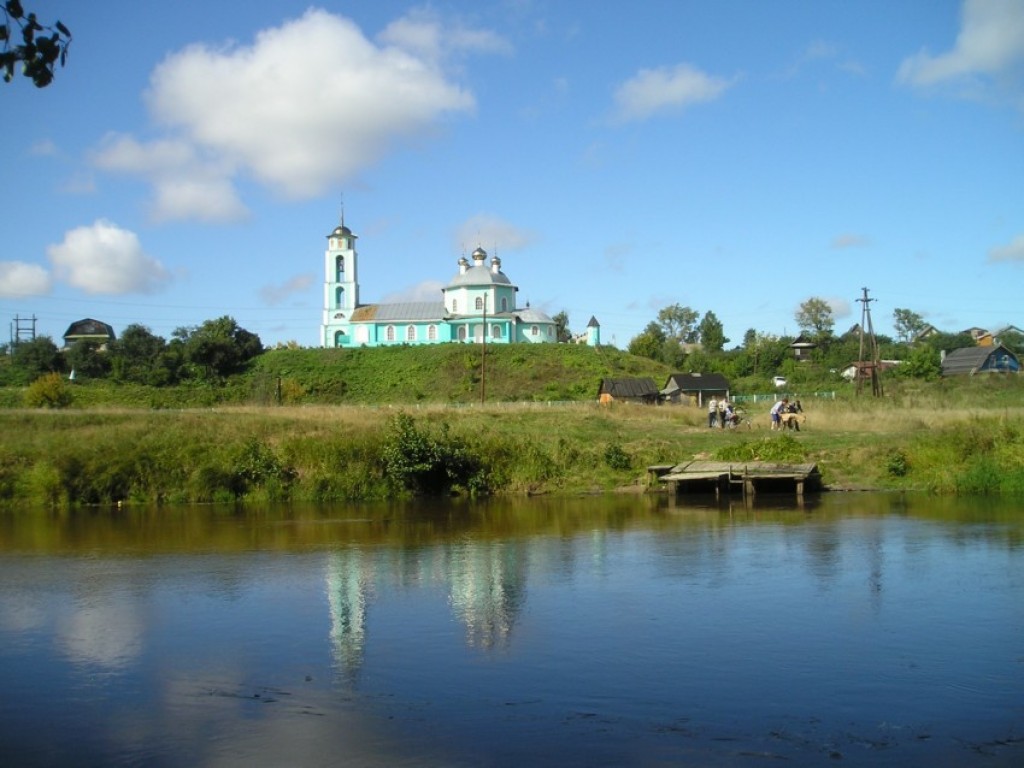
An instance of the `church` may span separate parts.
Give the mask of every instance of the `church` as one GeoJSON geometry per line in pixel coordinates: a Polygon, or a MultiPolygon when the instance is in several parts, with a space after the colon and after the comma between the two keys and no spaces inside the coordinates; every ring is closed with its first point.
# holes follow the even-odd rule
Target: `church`
{"type": "MultiPolygon", "coordinates": [[[[324,347],[347,348],[364,346],[371,347],[402,344],[479,343],[486,339],[486,343],[556,343],[557,333],[555,321],[543,311],[515,306],[518,289],[501,270],[501,260],[495,255],[491,257],[480,247],[471,254],[472,263],[463,256],[458,261],[458,272],[442,291],[442,300],[383,304],[359,304],[357,237],[343,220],[327,237],[328,245],[324,258],[325,271],[323,320],[321,328],[321,342],[324,347]]],[[[583,342],[595,346],[600,343],[598,323],[592,318],[583,342]]]]}

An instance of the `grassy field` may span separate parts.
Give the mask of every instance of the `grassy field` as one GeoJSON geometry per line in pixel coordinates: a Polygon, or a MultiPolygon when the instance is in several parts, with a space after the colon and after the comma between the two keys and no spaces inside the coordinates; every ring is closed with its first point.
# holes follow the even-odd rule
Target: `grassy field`
{"type": "Polygon", "coordinates": [[[750,407],[751,429],[709,430],[703,410],[682,406],[599,405],[595,403],[398,404],[386,406],[221,406],[203,409],[98,408],[54,410],[0,409],[0,503],[30,503],[54,507],[113,503],[162,504],[235,500],[369,500],[422,493],[571,494],[645,489],[648,466],[696,458],[816,461],[830,487],[902,489],[936,493],[1024,495],[1024,388],[1018,380],[978,380],[895,390],[885,398],[803,399],[807,417],[802,432],[782,434],[768,430],[767,402],[750,407]]]}

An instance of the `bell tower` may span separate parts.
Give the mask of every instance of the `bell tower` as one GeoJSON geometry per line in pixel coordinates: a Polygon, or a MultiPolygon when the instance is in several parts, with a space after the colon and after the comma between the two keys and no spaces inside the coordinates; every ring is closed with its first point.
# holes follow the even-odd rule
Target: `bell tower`
{"type": "Polygon", "coordinates": [[[340,223],[327,237],[328,243],[324,258],[325,275],[324,290],[324,305],[321,342],[324,347],[348,346],[352,344],[349,326],[351,315],[358,305],[358,294],[356,236],[344,223],[343,211],[340,223]]]}

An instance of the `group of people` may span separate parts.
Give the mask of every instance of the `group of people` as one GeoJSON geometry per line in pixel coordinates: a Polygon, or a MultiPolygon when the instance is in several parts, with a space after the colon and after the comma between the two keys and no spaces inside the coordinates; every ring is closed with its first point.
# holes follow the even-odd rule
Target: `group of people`
{"type": "MultiPolygon", "coordinates": [[[[800,420],[796,414],[802,414],[803,410],[799,399],[795,399],[791,402],[787,396],[774,403],[770,410],[771,424],[771,430],[778,430],[789,428],[800,432],[800,420]]],[[[715,428],[735,427],[740,423],[741,415],[725,397],[718,399],[712,397],[707,401],[708,415],[708,428],[715,428]]]]}
{"type": "Polygon", "coordinates": [[[771,422],[771,429],[774,430],[787,428],[791,428],[800,431],[799,419],[794,415],[802,413],[802,406],[798,398],[791,403],[787,396],[780,400],[775,402],[770,410],[771,422]]]}
{"type": "Polygon", "coordinates": [[[731,403],[724,397],[719,400],[713,397],[708,402],[708,428],[718,427],[722,428],[735,426],[739,421],[739,415],[736,411],[731,403]]]}

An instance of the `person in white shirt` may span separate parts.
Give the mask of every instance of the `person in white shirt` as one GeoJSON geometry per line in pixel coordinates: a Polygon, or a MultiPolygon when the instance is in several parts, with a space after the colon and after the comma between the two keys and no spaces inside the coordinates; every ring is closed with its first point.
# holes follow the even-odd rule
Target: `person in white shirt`
{"type": "Polygon", "coordinates": [[[782,400],[776,401],[770,410],[771,420],[771,430],[781,429],[781,414],[788,405],[788,398],[783,398],[782,400]]]}

